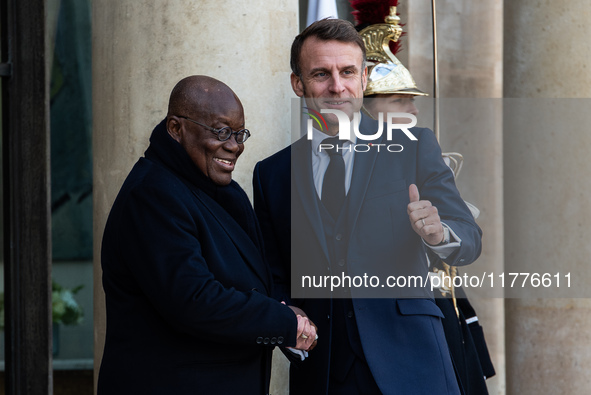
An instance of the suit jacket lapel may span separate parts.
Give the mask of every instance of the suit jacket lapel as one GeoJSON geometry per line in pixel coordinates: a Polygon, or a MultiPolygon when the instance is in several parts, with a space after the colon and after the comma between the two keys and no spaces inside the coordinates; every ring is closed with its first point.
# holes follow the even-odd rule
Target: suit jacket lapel
{"type": "MultiPolygon", "coordinates": [[[[367,152],[355,152],[354,166],[348,195],[349,199],[348,206],[348,223],[349,239],[357,221],[358,216],[365,197],[366,192],[372,175],[377,156],[377,149],[371,149],[367,152]]],[[[374,134],[378,127],[378,122],[364,115],[363,114],[359,130],[365,134],[374,134]]]]}
{"type": "MultiPolygon", "coordinates": [[[[299,199],[305,215],[309,221],[326,257],[329,260],[328,248],[326,242],[325,235],[318,204],[317,194],[315,188],[312,167],[312,154],[310,141],[304,136],[294,143],[291,150],[291,160],[292,200],[295,198],[299,199]]],[[[302,214],[293,212],[294,206],[297,202],[292,201],[292,216],[302,214]]]]}
{"type": "Polygon", "coordinates": [[[191,187],[193,194],[202,202],[204,207],[214,216],[218,223],[225,231],[228,235],[228,239],[234,244],[243,257],[246,263],[261,280],[265,286],[268,295],[270,295],[270,273],[268,268],[263,259],[261,252],[256,248],[255,243],[252,242],[249,235],[242,228],[228,213],[203,192],[195,188],[191,187]]]}

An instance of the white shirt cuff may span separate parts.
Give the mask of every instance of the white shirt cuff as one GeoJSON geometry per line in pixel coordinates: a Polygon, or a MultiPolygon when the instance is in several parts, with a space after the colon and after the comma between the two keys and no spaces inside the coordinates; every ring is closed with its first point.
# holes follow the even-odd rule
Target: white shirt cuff
{"type": "Polygon", "coordinates": [[[461,246],[461,240],[449,226],[442,221],[442,227],[443,225],[445,235],[444,239],[445,243],[438,246],[434,246],[430,245],[423,240],[423,243],[442,259],[445,259],[461,246]]]}
{"type": "Polygon", "coordinates": [[[287,349],[291,352],[295,354],[300,356],[301,361],[304,361],[308,356],[308,352],[303,350],[299,350],[291,348],[288,347],[287,349]]]}

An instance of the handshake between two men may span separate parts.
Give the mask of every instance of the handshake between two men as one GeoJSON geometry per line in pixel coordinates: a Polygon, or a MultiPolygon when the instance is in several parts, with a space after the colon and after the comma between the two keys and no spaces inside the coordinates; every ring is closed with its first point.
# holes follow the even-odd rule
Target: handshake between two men
{"type": "MultiPolygon", "coordinates": [[[[293,306],[287,306],[290,307],[297,317],[298,326],[297,329],[297,336],[296,345],[294,349],[306,351],[311,351],[316,346],[318,338],[317,331],[317,327],[307,316],[304,311],[297,307],[293,306]]],[[[282,304],[286,304],[283,301],[282,304]]]]}

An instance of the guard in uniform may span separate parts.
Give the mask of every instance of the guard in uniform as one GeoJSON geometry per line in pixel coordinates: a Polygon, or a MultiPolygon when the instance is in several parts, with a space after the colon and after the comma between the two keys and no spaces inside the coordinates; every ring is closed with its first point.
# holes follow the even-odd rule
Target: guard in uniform
{"type": "MultiPolygon", "coordinates": [[[[414,104],[415,96],[429,96],[419,89],[409,71],[395,56],[401,49],[400,39],[390,41],[387,47],[382,45],[380,31],[382,26],[390,19],[398,19],[395,9],[399,0],[350,0],[356,21],[356,27],[366,44],[368,68],[368,82],[364,94],[364,111],[376,119],[378,113],[394,112],[418,114],[418,110],[414,104]]],[[[462,288],[447,284],[436,293],[436,304],[442,311],[445,317],[442,321],[447,342],[461,390],[467,395],[475,395],[488,394],[485,380],[496,374],[490,357],[482,329],[475,311],[462,288]]],[[[457,269],[447,265],[435,254],[429,251],[428,255],[430,268],[434,275],[451,276],[457,275],[457,269]]],[[[443,154],[444,159],[457,177],[462,164],[461,154],[443,154]]],[[[476,219],[480,212],[474,205],[465,202],[476,219]]],[[[409,121],[400,119],[399,123],[404,123],[409,121]]]]}

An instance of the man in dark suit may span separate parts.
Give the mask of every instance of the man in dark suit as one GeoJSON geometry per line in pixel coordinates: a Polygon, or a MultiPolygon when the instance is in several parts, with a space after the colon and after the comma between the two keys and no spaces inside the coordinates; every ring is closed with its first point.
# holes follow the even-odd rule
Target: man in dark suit
{"type": "Polygon", "coordinates": [[[365,115],[359,120],[353,115],[360,110],[367,77],[364,44],[352,25],[346,21],[330,19],[313,23],[294,40],[291,55],[291,86],[297,95],[305,98],[308,111],[334,110],[331,114],[323,113],[326,130],[315,129],[289,147],[258,163],[254,175],[255,209],[263,231],[265,247],[276,285],[275,297],[300,306],[325,335],[303,363],[291,363],[291,394],[460,394],[441,324],[441,314],[426,283],[410,285],[407,281],[427,278],[426,250],[431,250],[451,265],[467,265],[479,256],[481,233],[455,186],[453,174],[441,159],[441,151],[433,134],[429,129],[413,128],[409,130],[416,140],[399,130],[368,143],[360,141],[352,131],[350,139],[325,140],[339,133],[340,125],[334,109],[340,111],[366,136],[376,133],[380,125],[365,115]],[[375,280],[370,284],[330,288],[336,278],[364,279],[364,275],[375,280]],[[305,276],[330,282],[324,286],[304,285],[305,276]]]}
{"type": "Polygon", "coordinates": [[[167,118],[154,128],[145,157],[139,159],[124,183],[113,205],[106,225],[102,246],[103,284],[106,298],[107,324],[105,347],[98,380],[98,394],[246,394],[259,395],[268,393],[272,348],[277,345],[307,350],[314,340],[316,332],[307,319],[297,315],[288,307],[270,298],[272,286],[270,273],[264,262],[259,227],[246,193],[232,179],[232,172],[250,134],[244,127],[243,107],[232,90],[221,82],[207,76],[191,76],[180,81],[171,93],[167,118]]]}

